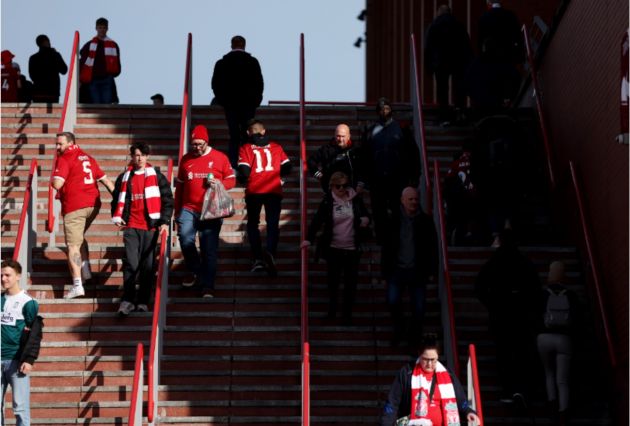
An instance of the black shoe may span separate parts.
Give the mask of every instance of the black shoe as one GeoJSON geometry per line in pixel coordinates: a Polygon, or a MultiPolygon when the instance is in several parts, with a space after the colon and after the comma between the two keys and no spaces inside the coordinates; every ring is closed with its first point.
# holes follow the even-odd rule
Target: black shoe
{"type": "Polygon", "coordinates": [[[258,259],[256,260],[255,260],[251,269],[251,272],[255,272],[264,271],[266,268],[265,262],[259,259],[258,259]]]}
{"type": "Polygon", "coordinates": [[[277,270],[275,262],[275,260],[272,254],[266,251],[265,251],[263,255],[264,257],[267,272],[270,277],[276,277],[277,275],[277,270]]]}

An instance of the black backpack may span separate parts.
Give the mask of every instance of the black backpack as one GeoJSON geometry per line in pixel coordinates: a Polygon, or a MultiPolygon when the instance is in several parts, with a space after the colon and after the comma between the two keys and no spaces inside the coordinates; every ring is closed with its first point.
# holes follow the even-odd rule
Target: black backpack
{"type": "Polygon", "coordinates": [[[556,293],[549,288],[547,288],[548,296],[545,313],[544,314],[544,324],[547,329],[564,329],[570,327],[572,323],[570,301],[568,295],[568,290],[563,288],[560,292],[556,293]]]}

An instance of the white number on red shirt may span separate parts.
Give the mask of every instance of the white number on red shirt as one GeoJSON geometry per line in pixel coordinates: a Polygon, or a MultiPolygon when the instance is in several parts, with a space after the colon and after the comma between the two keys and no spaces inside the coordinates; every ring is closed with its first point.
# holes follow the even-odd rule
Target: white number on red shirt
{"type": "Polygon", "coordinates": [[[85,177],[84,178],[84,183],[86,184],[90,184],[94,183],[93,175],[91,169],[91,165],[90,161],[83,161],[82,163],[83,167],[83,171],[85,172],[87,176],[85,177]]]}
{"type": "MultiPolygon", "coordinates": [[[[263,151],[265,153],[266,161],[266,166],[264,167],[264,171],[273,171],[274,169],[272,163],[272,158],[270,150],[268,148],[264,148],[263,151]]],[[[260,150],[252,150],[256,158],[256,165],[255,172],[259,173],[263,171],[262,160],[262,155],[260,154],[260,150]]]]}

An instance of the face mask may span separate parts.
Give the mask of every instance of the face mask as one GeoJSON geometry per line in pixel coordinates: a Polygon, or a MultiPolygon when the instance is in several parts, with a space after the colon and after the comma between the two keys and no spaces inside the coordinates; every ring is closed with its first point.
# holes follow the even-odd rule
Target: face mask
{"type": "Polygon", "coordinates": [[[256,134],[252,134],[251,137],[252,143],[258,145],[262,145],[266,144],[266,140],[264,135],[260,133],[254,133],[256,134]]]}

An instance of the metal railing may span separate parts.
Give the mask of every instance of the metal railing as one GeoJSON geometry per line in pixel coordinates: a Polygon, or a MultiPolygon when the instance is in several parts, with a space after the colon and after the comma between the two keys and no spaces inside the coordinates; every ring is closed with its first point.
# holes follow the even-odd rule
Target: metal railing
{"type": "MultiPolygon", "coordinates": [[[[156,424],[158,420],[158,407],[159,397],[158,393],[160,380],[160,360],[162,356],[163,344],[163,333],[166,323],[166,306],[168,299],[168,271],[170,247],[170,235],[171,223],[167,231],[162,231],[159,235],[159,248],[158,265],[152,323],[149,353],[149,359],[147,367],[148,383],[147,390],[148,394],[147,419],[150,425],[156,424]]],[[[138,415],[138,404],[141,408],[142,395],[142,384],[138,385],[138,381],[142,381],[143,372],[138,372],[138,368],[144,368],[138,357],[143,358],[144,354],[136,355],[132,400],[129,417],[130,424],[142,425],[142,423],[132,423],[132,419],[136,419],[138,415]],[[136,400],[141,401],[134,406],[136,400]]],[[[168,163],[167,179],[171,182],[173,174],[173,161],[169,158],[168,163]]],[[[138,343],[139,348],[142,343],[138,343]]]]}
{"type": "Polygon", "coordinates": [[[178,159],[181,160],[182,156],[187,152],[189,146],[192,106],[192,34],[189,32],[187,42],[187,48],[184,85],[181,120],[180,131],[180,139],[178,159]]]}
{"type": "MultiPolygon", "coordinates": [[[[301,325],[302,367],[302,426],[310,426],[310,366],[309,329],[308,288],[308,247],[301,247],[301,325]]],[[[300,36],[300,99],[299,110],[300,132],[300,205],[301,241],[305,241],[307,234],[307,198],[308,176],[306,142],[305,87],[305,67],[304,44],[304,36],[303,32],[300,36]]]]}
{"type": "MultiPolygon", "coordinates": [[[[78,83],[78,72],[79,60],[78,56],[79,36],[79,32],[75,31],[66,86],[62,113],[60,123],[58,128],[58,132],[73,132],[77,121],[78,83]]],[[[48,212],[47,229],[49,233],[49,246],[53,247],[57,246],[55,241],[58,230],[58,221],[55,220],[59,216],[61,209],[61,204],[55,197],[55,191],[50,181],[48,192],[48,212]]],[[[57,156],[57,152],[55,149],[51,177],[56,167],[57,156]]]]}
{"type": "Polygon", "coordinates": [[[143,344],[139,342],[137,345],[133,382],[132,386],[130,410],[129,414],[128,423],[129,426],[142,426],[142,408],[144,379],[143,381],[144,373],[144,355],[143,344]]]}
{"type": "Polygon", "coordinates": [[[432,210],[431,203],[432,199],[431,192],[431,186],[425,134],[424,120],[422,108],[422,100],[420,92],[421,88],[420,86],[419,71],[417,66],[418,62],[416,47],[415,35],[411,33],[410,58],[410,80],[411,96],[410,96],[413,112],[414,137],[419,149],[422,171],[420,186],[421,204],[424,211],[429,214],[432,210]]]}
{"type": "Polygon", "coordinates": [[[18,261],[25,272],[21,276],[19,285],[21,289],[27,289],[28,285],[29,275],[32,269],[32,250],[37,241],[37,207],[38,185],[38,175],[37,158],[32,158],[30,168],[22,203],[22,206],[13,256],[13,260],[18,261]]]}
{"type": "Polygon", "coordinates": [[[484,423],[483,418],[482,402],[481,397],[479,377],[477,365],[476,349],[474,344],[470,343],[469,346],[469,356],[467,366],[467,395],[469,401],[471,401],[471,406],[476,412],[479,419],[479,426],[483,426],[484,423]]]}
{"type": "Polygon", "coordinates": [[[441,305],[441,315],[443,328],[444,344],[444,351],[448,364],[452,369],[455,375],[459,377],[459,371],[460,373],[454,312],[451,283],[451,278],[449,268],[448,241],[446,235],[445,218],[442,199],[438,161],[434,159],[434,205],[433,218],[436,230],[438,234],[439,254],[439,297],[441,305]]]}
{"type": "Polygon", "coordinates": [[[541,92],[538,84],[537,71],[534,61],[529,39],[528,30],[524,24],[522,28],[528,63],[530,70],[537,112],[539,119],[546,158],[547,168],[551,189],[555,188],[556,182],[549,139],[547,127],[542,105],[541,92]]]}
{"type": "Polygon", "coordinates": [[[584,206],[582,190],[578,178],[576,168],[571,160],[569,162],[570,172],[578,209],[580,222],[592,278],[593,287],[596,297],[598,310],[601,318],[604,334],[606,341],[608,357],[613,368],[618,364],[610,330],[608,316],[604,304],[601,289],[600,276],[595,258],[590,229],[587,220],[584,206]]]}

